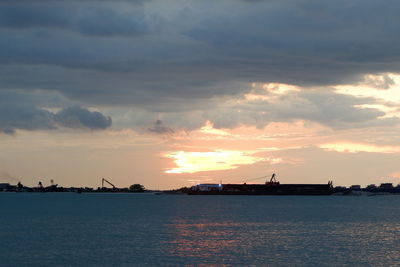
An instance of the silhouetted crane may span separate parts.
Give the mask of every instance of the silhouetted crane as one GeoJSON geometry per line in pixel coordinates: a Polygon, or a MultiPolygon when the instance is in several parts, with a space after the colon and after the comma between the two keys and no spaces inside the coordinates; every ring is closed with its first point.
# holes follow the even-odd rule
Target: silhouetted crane
{"type": "Polygon", "coordinates": [[[110,182],[104,178],[102,178],[102,189],[104,186],[104,182],[105,182],[112,186],[114,190],[116,188],[115,185],[110,182]]]}
{"type": "Polygon", "coordinates": [[[280,184],[279,181],[277,181],[275,173],[273,173],[271,177],[269,183],[268,181],[264,184],[271,186],[275,186],[280,184]]]}

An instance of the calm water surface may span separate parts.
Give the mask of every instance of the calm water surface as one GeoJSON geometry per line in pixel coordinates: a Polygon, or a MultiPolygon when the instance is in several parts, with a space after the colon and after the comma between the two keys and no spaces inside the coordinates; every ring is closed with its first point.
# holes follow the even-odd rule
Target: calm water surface
{"type": "Polygon", "coordinates": [[[346,265],[369,266],[400,266],[400,196],[351,197],[335,196],[322,197],[300,196],[203,196],[129,194],[14,193],[0,193],[0,266],[123,266],[197,265],[264,266],[341,266],[346,265]]]}

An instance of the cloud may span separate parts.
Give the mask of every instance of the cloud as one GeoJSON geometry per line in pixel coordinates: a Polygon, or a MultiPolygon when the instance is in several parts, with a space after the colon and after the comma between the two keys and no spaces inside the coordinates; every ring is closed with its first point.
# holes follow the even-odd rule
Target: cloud
{"type": "Polygon", "coordinates": [[[190,96],[206,97],[243,92],[244,87],[227,89],[219,85],[228,83],[267,82],[281,82],[300,85],[326,85],[359,82],[366,73],[399,72],[400,53],[395,49],[400,40],[397,35],[397,15],[394,11],[400,4],[389,0],[382,2],[359,0],[350,2],[342,0],[334,3],[321,3],[312,0],[302,1],[221,1],[211,3],[199,1],[171,1],[166,4],[161,1],[147,1],[139,5],[127,5],[125,1],[111,5],[107,2],[86,2],[43,1],[38,4],[3,4],[2,25],[6,30],[1,31],[0,53],[1,65],[40,65],[31,70],[42,78],[35,82],[26,77],[24,81],[5,84],[11,87],[29,81],[29,87],[44,88],[83,98],[88,94],[87,101],[108,101],[123,102],[126,94],[136,98],[161,102],[168,100],[167,96],[186,98],[190,96]],[[41,74],[43,65],[52,72],[59,71],[60,66],[74,71],[62,70],[66,75],[50,77],[41,74]],[[107,90],[93,89],[104,82],[106,87],[111,81],[114,93],[111,100],[107,90]],[[75,90],[82,93],[73,92],[66,86],[71,78],[74,82],[75,90]],[[150,96],[157,93],[161,95],[158,99],[150,96]],[[375,14],[385,14],[384,20],[375,14]],[[88,75],[97,77],[93,79],[84,78],[88,75]],[[57,83],[48,82],[57,78],[57,83]]]}
{"type": "Polygon", "coordinates": [[[27,28],[44,26],[55,27],[66,27],[68,24],[68,19],[66,13],[60,9],[50,8],[49,6],[48,10],[43,10],[43,6],[39,4],[33,5],[6,5],[0,6],[0,26],[4,28],[27,28]]]}
{"type": "Polygon", "coordinates": [[[175,133],[174,132],[174,130],[166,126],[164,126],[162,121],[160,120],[158,120],[154,123],[153,127],[149,128],[148,127],[148,131],[153,133],[160,134],[167,134],[167,135],[175,133]]]}
{"type": "MultiPolygon", "coordinates": [[[[87,2],[96,3],[117,2],[124,2],[134,4],[141,4],[147,0],[71,0],[70,3],[78,3],[87,2]]],[[[15,4],[19,4],[32,3],[32,1],[30,0],[17,0],[19,1],[11,0],[0,0],[0,4],[11,4],[9,3],[15,4]]],[[[66,2],[63,0],[35,0],[35,3],[47,3],[62,2],[66,2]]],[[[150,1],[152,0],[148,0],[146,1],[150,1]]]]}
{"type": "Polygon", "coordinates": [[[265,95],[255,96],[255,99],[243,99],[240,101],[233,101],[222,104],[218,108],[205,111],[203,117],[212,122],[215,128],[233,128],[242,125],[252,125],[262,128],[272,122],[292,122],[298,120],[313,121],[329,127],[338,129],[361,128],[370,126],[387,125],[392,126],[400,123],[399,118],[384,118],[385,113],[375,108],[362,108],[356,106],[362,104],[380,102],[374,98],[358,97],[335,93],[325,89],[324,91],[320,90],[301,90],[290,92],[265,95]]]}
{"type": "Polygon", "coordinates": [[[77,129],[77,128],[95,130],[104,129],[111,126],[111,118],[105,116],[99,112],[93,112],[78,106],[67,107],[55,113],[45,109],[36,106],[30,103],[32,96],[28,97],[25,95],[15,95],[11,93],[2,93],[0,101],[0,133],[11,135],[15,134],[17,129],[30,131],[39,130],[53,130],[61,127],[77,129]]]}
{"type": "MultiPolygon", "coordinates": [[[[10,121],[1,131],[11,133],[16,129],[50,129],[61,126],[90,128],[94,126],[81,121],[77,114],[84,115],[76,108],[69,113],[68,119],[39,107],[64,108],[75,104],[112,109],[126,108],[137,114],[144,114],[143,120],[133,113],[131,118],[116,118],[124,128],[139,125],[152,132],[161,132],[180,128],[197,129],[209,120],[218,128],[231,128],[241,124],[263,127],[272,121],[310,120],[335,128],[346,128],[397,124],[398,118],[384,118],[384,112],[376,109],[363,109],[355,106],[375,102],[375,99],[350,97],[332,93],[329,86],[339,84],[368,84],[380,88],[393,87],[393,80],[385,72],[399,72],[400,52],[396,48],[400,43],[396,9],[400,4],[391,0],[379,1],[365,0],[326,2],[312,0],[292,1],[193,1],[108,1],[43,1],[0,1],[0,91],[17,90],[27,92],[38,89],[60,96],[69,103],[56,105],[50,100],[30,99],[24,107],[12,109],[18,121],[23,121],[22,111],[34,116],[16,128],[10,121]],[[267,83],[285,83],[298,86],[302,92],[288,92],[272,99],[244,101],[242,96],[252,91],[250,84],[254,82],[267,83]],[[158,119],[168,126],[159,125],[147,126],[158,119]]],[[[97,129],[109,125],[106,116],[95,119],[97,129]]],[[[12,110],[7,104],[3,104],[2,110],[12,110]]]]}
{"type": "MultiPolygon", "coordinates": [[[[400,124],[400,118],[388,113],[380,107],[387,105],[384,101],[371,97],[360,97],[338,93],[329,88],[321,90],[313,90],[304,88],[294,87],[290,90],[279,89],[282,87],[289,87],[285,85],[274,84],[275,89],[271,91],[269,85],[265,85],[266,89],[262,92],[257,89],[257,93],[247,94],[243,96],[219,98],[206,101],[203,108],[195,108],[183,101],[179,109],[173,104],[169,107],[166,105],[161,109],[155,111],[151,106],[147,109],[135,109],[111,113],[116,120],[114,125],[118,128],[131,127],[135,129],[144,128],[151,132],[172,132],[162,127],[166,125],[175,132],[196,130],[208,125],[213,127],[214,133],[222,134],[221,129],[231,129],[243,126],[257,127],[261,129],[274,122],[293,123],[299,121],[317,123],[325,127],[338,130],[374,127],[393,127],[400,124]],[[148,129],[149,122],[161,120],[148,129]]],[[[205,102],[199,101],[200,104],[205,102]]]]}
{"type": "MultiPolygon", "coordinates": [[[[147,30],[143,12],[140,7],[124,9],[120,8],[114,8],[110,5],[99,2],[95,5],[90,5],[83,3],[80,4],[74,3],[67,4],[61,1],[56,4],[45,2],[26,3],[22,5],[20,3],[4,5],[0,5],[0,27],[4,28],[21,30],[26,29],[33,29],[37,28],[42,29],[65,30],[79,33],[83,35],[102,36],[133,36],[145,34],[147,30]]],[[[41,39],[46,35],[40,35],[41,39]]]]}
{"type": "Polygon", "coordinates": [[[16,129],[31,130],[45,130],[56,129],[54,118],[54,114],[46,110],[42,109],[29,105],[20,105],[12,103],[8,104],[1,103],[0,108],[0,132],[7,134],[15,134],[16,129]]]}
{"type": "Polygon", "coordinates": [[[367,75],[365,76],[363,84],[364,84],[371,87],[379,89],[388,89],[394,85],[395,85],[395,82],[392,77],[390,77],[386,72],[385,74],[379,75],[367,75]]]}
{"type": "Polygon", "coordinates": [[[319,147],[325,150],[343,153],[357,153],[361,152],[378,153],[399,153],[400,151],[400,147],[398,146],[386,146],[371,144],[352,142],[337,142],[333,143],[328,143],[319,145],[319,147]]]}
{"type": "Polygon", "coordinates": [[[95,111],[90,111],[79,106],[73,106],[64,109],[58,112],[54,116],[55,122],[60,125],[64,127],[71,128],[79,128],[95,130],[101,129],[105,129],[111,126],[112,121],[110,117],[105,116],[99,112],[95,111]]]}

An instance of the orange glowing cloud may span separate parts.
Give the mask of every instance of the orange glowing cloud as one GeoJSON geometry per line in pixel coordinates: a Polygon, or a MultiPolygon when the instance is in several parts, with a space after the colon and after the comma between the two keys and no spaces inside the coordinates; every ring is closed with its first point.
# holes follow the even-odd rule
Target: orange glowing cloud
{"type": "Polygon", "coordinates": [[[342,94],[350,95],[358,97],[372,97],[390,102],[400,102],[400,96],[398,92],[400,83],[400,75],[392,73],[387,73],[380,75],[365,75],[365,81],[369,82],[359,85],[342,85],[334,86],[336,92],[342,94]],[[386,87],[383,80],[385,76],[390,78],[393,82],[387,84],[387,89],[381,90],[386,87]],[[378,85],[381,84],[381,86],[378,85]]]}
{"type": "Polygon", "coordinates": [[[221,150],[215,150],[217,151],[205,152],[189,152],[181,151],[171,152],[164,154],[165,157],[173,159],[176,165],[176,168],[171,168],[165,171],[167,173],[194,173],[204,171],[210,171],[234,169],[239,167],[241,165],[246,165],[264,161],[268,161],[272,164],[281,163],[282,160],[277,158],[266,158],[255,156],[256,151],[243,151],[221,150]]]}
{"type": "Polygon", "coordinates": [[[212,124],[211,122],[207,121],[205,125],[198,131],[205,134],[206,134],[222,136],[226,136],[231,134],[230,133],[219,129],[215,129],[212,124]]]}
{"type": "Polygon", "coordinates": [[[389,174],[389,177],[397,179],[400,179],[400,172],[393,172],[389,174]]]}
{"type": "Polygon", "coordinates": [[[400,152],[400,146],[380,146],[372,144],[359,143],[345,142],[339,142],[335,143],[328,143],[319,145],[319,148],[321,148],[328,151],[332,151],[344,153],[356,153],[360,152],[381,153],[396,153],[400,152]]]}

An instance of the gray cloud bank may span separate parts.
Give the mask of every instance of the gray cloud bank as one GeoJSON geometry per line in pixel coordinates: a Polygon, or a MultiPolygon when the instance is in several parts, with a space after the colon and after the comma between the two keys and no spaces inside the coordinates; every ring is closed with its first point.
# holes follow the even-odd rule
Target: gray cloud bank
{"type": "Polygon", "coordinates": [[[123,12],[125,11],[100,6],[98,7],[82,3],[80,5],[76,3],[70,4],[64,4],[60,2],[56,5],[49,3],[35,3],[31,3],[17,4],[13,4],[0,6],[0,26],[4,28],[19,29],[46,28],[60,30],[67,30],[77,32],[84,35],[94,36],[123,35],[131,36],[139,35],[146,32],[146,26],[144,23],[144,13],[140,11],[123,12]]]}
{"type": "Polygon", "coordinates": [[[242,125],[251,126],[262,128],[272,122],[293,122],[297,120],[301,120],[315,122],[333,129],[339,130],[344,129],[386,126],[392,126],[400,124],[400,119],[395,117],[384,117],[386,112],[373,108],[361,108],[357,105],[380,103],[375,98],[363,98],[337,94],[330,91],[306,90],[308,91],[290,92],[279,96],[275,95],[272,99],[261,99],[247,100],[243,98],[238,98],[233,100],[220,103],[217,100],[212,102],[216,108],[207,108],[200,110],[185,113],[179,112],[166,112],[161,114],[153,112],[133,112],[124,114],[126,121],[115,123],[119,125],[134,125],[143,127],[155,121],[152,127],[147,129],[149,132],[168,135],[173,134],[179,130],[194,130],[203,126],[207,121],[212,122],[215,128],[234,128],[242,125]]]}
{"type": "Polygon", "coordinates": [[[57,112],[52,112],[48,110],[36,107],[30,103],[17,98],[13,99],[12,94],[0,94],[0,133],[14,135],[17,129],[32,131],[33,130],[49,130],[61,127],[76,129],[85,129],[96,130],[105,129],[111,126],[111,118],[105,116],[99,112],[95,111],[90,111],[79,106],[73,106],[65,108],[57,112]],[[12,100],[17,100],[16,103],[12,100]]]}
{"type": "MultiPolygon", "coordinates": [[[[22,90],[28,92],[35,89],[59,93],[74,103],[82,103],[93,106],[120,107],[133,107],[151,113],[171,113],[200,112],[202,118],[213,118],[216,125],[235,125],[236,120],[222,115],[226,106],[216,99],[235,98],[251,90],[248,82],[280,82],[310,87],[361,82],[363,74],[400,72],[400,42],[398,13],[400,2],[392,0],[376,1],[371,0],[331,1],[304,0],[296,1],[285,0],[233,1],[224,0],[210,1],[181,0],[125,1],[4,1],[0,2],[0,90],[22,90]]],[[[112,124],[108,117],[75,106],[55,114],[42,108],[52,103],[38,103],[32,100],[29,105],[17,108],[2,102],[0,109],[9,114],[9,118],[0,118],[0,129],[11,134],[16,129],[51,129],[61,126],[75,128],[104,129],[112,124]]],[[[297,110],[277,116],[278,103],[268,103],[277,109],[265,110],[263,104],[254,103],[247,109],[256,114],[263,111],[269,119],[257,119],[254,123],[302,117],[337,126],[345,119],[333,119],[332,114],[347,116],[348,125],[369,121],[382,115],[380,111],[355,109],[348,100],[339,96],[313,93],[301,95],[302,99],[316,98],[314,114],[307,106],[297,105],[297,110]],[[335,109],[325,103],[325,97],[339,99],[335,109]]],[[[384,89],[394,84],[388,76],[382,80],[369,80],[365,82],[384,89]]],[[[155,123],[147,129],[153,132],[162,132],[169,127],[155,123]]],[[[186,121],[181,113],[179,120],[186,121]]],[[[186,127],[190,128],[195,125],[188,123],[186,127]]],[[[250,121],[241,115],[241,120],[250,121]]]]}

